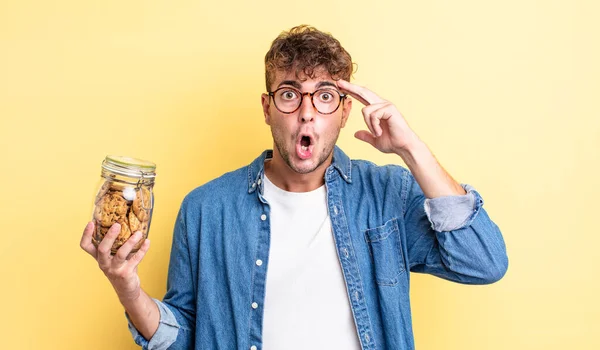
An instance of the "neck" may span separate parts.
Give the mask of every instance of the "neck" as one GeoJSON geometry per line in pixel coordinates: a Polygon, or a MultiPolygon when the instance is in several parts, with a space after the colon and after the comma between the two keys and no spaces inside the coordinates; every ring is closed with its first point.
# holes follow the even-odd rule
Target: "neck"
{"type": "Polygon", "coordinates": [[[302,174],[295,171],[286,163],[276,150],[274,150],[272,159],[265,163],[265,174],[274,185],[288,192],[307,192],[312,191],[320,187],[324,184],[324,177],[326,169],[332,163],[333,154],[331,154],[325,162],[309,173],[302,174]]]}

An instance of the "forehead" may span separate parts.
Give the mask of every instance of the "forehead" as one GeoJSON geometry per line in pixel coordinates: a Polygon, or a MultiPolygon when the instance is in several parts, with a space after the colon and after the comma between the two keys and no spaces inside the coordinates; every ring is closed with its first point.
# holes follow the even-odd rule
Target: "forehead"
{"type": "Polygon", "coordinates": [[[304,88],[309,88],[313,87],[320,82],[326,81],[334,83],[337,87],[337,81],[333,79],[330,73],[326,69],[322,68],[317,68],[314,72],[312,78],[308,76],[303,72],[299,72],[297,77],[296,74],[295,69],[291,69],[286,71],[280,70],[276,71],[274,77],[272,84],[273,84],[273,88],[277,88],[281,83],[287,81],[291,81],[296,82],[304,88]]]}

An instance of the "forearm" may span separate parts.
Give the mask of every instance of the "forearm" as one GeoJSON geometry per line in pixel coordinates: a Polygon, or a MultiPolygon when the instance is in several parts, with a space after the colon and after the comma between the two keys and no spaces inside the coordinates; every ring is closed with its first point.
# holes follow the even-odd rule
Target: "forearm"
{"type": "Polygon", "coordinates": [[[508,268],[508,260],[505,243],[499,228],[490,218],[483,207],[483,200],[478,192],[469,185],[465,185],[468,195],[449,196],[426,200],[422,190],[414,177],[409,175],[407,183],[406,197],[407,207],[405,220],[410,271],[427,273],[453,281],[468,284],[483,284],[492,283],[502,278],[508,268]]]}
{"type": "Polygon", "coordinates": [[[140,293],[138,297],[133,299],[127,299],[119,298],[126,311],[132,323],[139,332],[146,340],[150,340],[157,330],[159,326],[160,316],[159,310],[156,304],[149,295],[140,289],[140,293]]]}
{"type": "Polygon", "coordinates": [[[408,148],[396,152],[404,161],[427,198],[433,198],[445,196],[460,195],[467,194],[464,190],[442,167],[424,142],[417,138],[408,148]]]}

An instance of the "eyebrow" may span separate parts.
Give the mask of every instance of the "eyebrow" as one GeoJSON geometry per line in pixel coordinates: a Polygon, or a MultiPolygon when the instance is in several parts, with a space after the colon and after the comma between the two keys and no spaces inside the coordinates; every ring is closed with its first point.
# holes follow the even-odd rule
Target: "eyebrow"
{"type": "Polygon", "coordinates": [[[332,82],[328,81],[321,81],[316,85],[316,89],[319,89],[324,86],[329,86],[333,87],[337,89],[337,85],[332,82]]]}
{"type": "MultiPolygon", "coordinates": [[[[292,80],[285,80],[280,83],[277,88],[279,88],[284,85],[290,85],[295,88],[299,90],[301,90],[302,86],[301,85],[298,81],[292,80]]],[[[325,86],[328,86],[333,87],[337,89],[338,88],[336,84],[332,82],[328,81],[321,81],[316,85],[316,89],[319,89],[325,86]]]]}

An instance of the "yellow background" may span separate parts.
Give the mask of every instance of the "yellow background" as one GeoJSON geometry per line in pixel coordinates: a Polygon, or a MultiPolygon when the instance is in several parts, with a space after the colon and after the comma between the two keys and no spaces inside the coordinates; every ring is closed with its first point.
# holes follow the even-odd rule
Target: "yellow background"
{"type": "MultiPolygon", "coordinates": [[[[155,216],[150,236],[153,246],[139,269],[144,288],[153,296],[163,298],[174,219],[182,198],[192,189],[225,172],[245,165],[271,144],[269,128],[263,123],[259,94],[264,91],[263,57],[278,32],[304,22],[335,34],[359,65],[354,80],[394,102],[456,180],[469,183],[482,192],[487,210],[503,231],[510,260],[509,273],[498,283],[486,286],[465,286],[413,273],[412,299],[416,349],[599,349],[600,307],[598,210],[600,157],[600,93],[599,4],[594,1],[267,1],[43,1],[1,0],[0,5],[0,255],[1,299],[0,336],[2,349],[135,349],[119,302],[95,261],[79,248],[80,235],[91,214],[91,206],[103,156],[117,153],[151,160],[158,164],[155,216]]],[[[337,144],[353,157],[370,159],[380,164],[402,162],[352,138],[355,131],[364,128],[359,103],[355,101],[355,109],[337,144]]]]}

